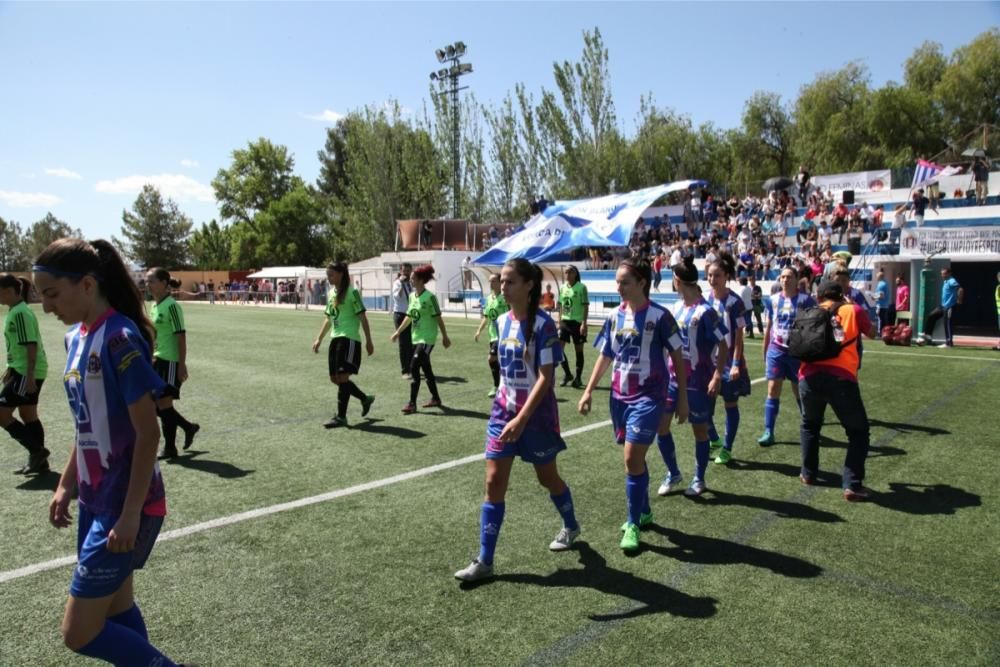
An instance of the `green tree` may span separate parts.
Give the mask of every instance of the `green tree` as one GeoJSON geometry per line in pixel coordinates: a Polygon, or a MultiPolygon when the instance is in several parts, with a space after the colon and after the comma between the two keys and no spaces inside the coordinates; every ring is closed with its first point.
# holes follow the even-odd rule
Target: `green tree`
{"type": "Polygon", "coordinates": [[[1000,28],[993,28],[975,38],[970,44],[960,47],[954,51],[947,66],[934,90],[934,95],[945,111],[950,136],[956,139],[969,133],[984,124],[1000,125],[1000,28]]]}
{"type": "Polygon", "coordinates": [[[220,169],[212,183],[220,208],[220,214],[223,219],[242,222],[252,222],[257,212],[264,210],[273,202],[278,200],[300,184],[302,180],[293,174],[294,159],[285,146],[273,144],[264,137],[248,144],[247,148],[233,151],[231,166],[226,169],[220,169]]]}
{"type": "Polygon", "coordinates": [[[0,271],[11,272],[30,270],[30,260],[26,252],[24,232],[19,224],[13,221],[8,221],[0,216],[0,271]]]}
{"type": "Polygon", "coordinates": [[[794,166],[792,162],[792,141],[794,129],[790,113],[781,101],[779,94],[757,90],[745,104],[742,119],[742,130],[747,140],[744,148],[748,153],[747,158],[751,159],[762,171],[758,173],[766,178],[773,175],[790,175],[794,166]]]}
{"type": "Polygon", "coordinates": [[[257,239],[255,265],[295,265],[320,266],[332,257],[331,236],[326,213],[317,193],[306,185],[300,183],[293,189],[256,216],[254,224],[257,239]]]}
{"type": "Polygon", "coordinates": [[[49,244],[58,239],[70,237],[79,238],[83,236],[82,231],[55,217],[52,213],[48,212],[44,217],[30,226],[25,236],[25,249],[29,260],[37,257],[49,244]]]}
{"type": "Polygon", "coordinates": [[[123,211],[121,232],[124,238],[123,242],[116,239],[116,245],[122,248],[126,256],[143,267],[181,268],[188,263],[188,239],[191,234],[192,222],[171,199],[164,200],[158,189],[148,183],[138,195],[130,211],[123,211]]]}
{"type": "Polygon", "coordinates": [[[201,228],[193,231],[189,245],[191,257],[196,268],[205,270],[220,269],[226,269],[235,266],[230,256],[231,247],[230,228],[221,226],[214,219],[207,223],[203,223],[201,228]]]}
{"type": "Polygon", "coordinates": [[[795,152],[799,162],[811,165],[814,173],[837,173],[883,166],[877,162],[871,163],[866,153],[858,149],[874,144],[864,121],[871,94],[867,67],[859,62],[851,62],[838,71],[819,74],[813,82],[802,87],[792,115],[796,126],[795,152]]]}

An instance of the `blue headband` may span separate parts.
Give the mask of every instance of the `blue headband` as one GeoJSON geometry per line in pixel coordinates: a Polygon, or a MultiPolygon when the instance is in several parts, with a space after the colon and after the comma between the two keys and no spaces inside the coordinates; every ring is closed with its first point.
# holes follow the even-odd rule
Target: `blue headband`
{"type": "Polygon", "coordinates": [[[100,278],[93,274],[87,274],[71,271],[66,271],[43,265],[36,264],[32,266],[32,271],[38,273],[47,273],[56,277],[66,278],[76,280],[80,280],[87,275],[90,275],[100,282],[100,278]]]}

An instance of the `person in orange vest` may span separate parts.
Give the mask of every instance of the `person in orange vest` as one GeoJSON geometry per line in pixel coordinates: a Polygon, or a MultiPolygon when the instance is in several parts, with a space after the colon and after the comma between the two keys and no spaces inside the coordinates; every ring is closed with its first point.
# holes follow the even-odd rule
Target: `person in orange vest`
{"type": "Polygon", "coordinates": [[[819,306],[832,312],[836,339],[842,344],[838,356],[820,361],[802,361],[799,370],[799,393],[801,401],[801,416],[800,440],[802,460],[800,480],[805,485],[815,485],[819,469],[820,434],[827,405],[831,407],[844,429],[848,439],[847,451],[842,473],[843,497],[849,501],[869,500],[873,492],[862,484],[865,477],[865,464],[870,444],[870,427],[858,381],[859,352],[856,342],[862,334],[871,336],[872,330],[870,318],[865,306],[845,301],[842,287],[836,280],[827,279],[820,284],[818,292],[819,306]]]}

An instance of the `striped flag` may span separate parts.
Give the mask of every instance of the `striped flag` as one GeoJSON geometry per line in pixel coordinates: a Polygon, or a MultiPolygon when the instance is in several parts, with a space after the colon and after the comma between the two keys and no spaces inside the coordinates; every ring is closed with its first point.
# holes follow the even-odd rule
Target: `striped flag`
{"type": "Polygon", "coordinates": [[[960,172],[962,168],[953,166],[945,167],[923,159],[918,159],[911,188],[911,190],[915,189],[933,182],[943,177],[952,175],[960,172]]]}

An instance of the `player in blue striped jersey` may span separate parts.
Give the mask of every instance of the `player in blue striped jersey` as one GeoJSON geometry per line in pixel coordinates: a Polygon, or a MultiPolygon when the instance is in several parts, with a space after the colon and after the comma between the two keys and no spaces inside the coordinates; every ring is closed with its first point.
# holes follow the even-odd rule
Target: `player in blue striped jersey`
{"type": "Polygon", "coordinates": [[[784,380],[789,380],[797,403],[799,402],[798,381],[799,361],[788,353],[788,340],[792,325],[798,312],[807,308],[817,306],[816,301],[808,294],[800,292],[798,288],[798,274],[793,267],[785,267],[778,278],[782,290],[773,296],[765,304],[768,314],[768,323],[765,328],[764,341],[764,352],[768,389],[764,413],[764,432],[757,442],[762,446],[774,445],[774,430],[780,406],[780,399],[784,380]]]}

